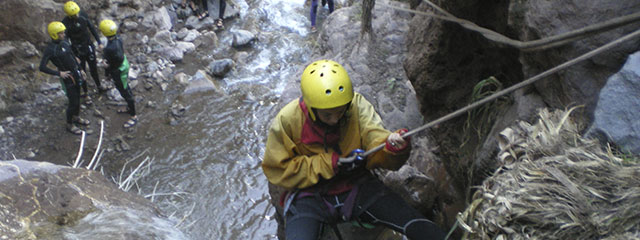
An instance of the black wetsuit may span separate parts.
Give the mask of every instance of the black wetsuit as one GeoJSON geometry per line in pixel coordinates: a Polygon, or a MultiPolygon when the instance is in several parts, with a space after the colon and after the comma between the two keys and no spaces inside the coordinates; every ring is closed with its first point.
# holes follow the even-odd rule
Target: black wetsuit
{"type": "Polygon", "coordinates": [[[128,78],[129,64],[124,53],[123,42],[116,36],[109,37],[107,45],[103,51],[104,57],[108,63],[108,67],[106,70],[106,74],[112,78],[117,89],[128,105],[128,109],[131,116],[135,116],[136,114],[134,103],[134,98],[131,90],[128,85],[128,78]]]}
{"type": "Polygon", "coordinates": [[[71,48],[71,44],[66,40],[53,40],[48,45],[44,52],[39,68],[39,70],[45,73],[57,76],[60,76],[60,72],[65,71],[69,71],[72,77],[61,78],[62,87],[69,101],[68,107],[66,113],[67,123],[72,123],[73,117],[79,115],[80,109],[80,86],[83,81],[79,66],[71,48]],[[49,60],[57,67],[57,71],[47,67],[49,60]]]}
{"type": "MultiPolygon", "coordinates": [[[[86,64],[89,63],[90,73],[97,87],[100,88],[100,82],[97,68],[95,51],[95,47],[90,39],[89,30],[96,40],[100,43],[100,39],[94,26],[89,19],[88,15],[84,11],[80,11],[77,17],[72,17],[66,16],[62,21],[66,28],[66,33],[71,41],[74,54],[81,60],[81,69],[86,70],[86,64]]],[[[84,92],[87,92],[87,88],[86,83],[82,85],[84,92]]]]}

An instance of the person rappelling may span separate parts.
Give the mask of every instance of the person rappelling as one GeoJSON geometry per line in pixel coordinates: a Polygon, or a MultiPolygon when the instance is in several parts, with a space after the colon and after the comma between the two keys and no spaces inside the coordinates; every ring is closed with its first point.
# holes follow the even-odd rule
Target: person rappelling
{"type": "Polygon", "coordinates": [[[392,191],[370,172],[377,168],[397,170],[407,161],[410,154],[411,146],[409,138],[405,139],[400,135],[408,131],[404,128],[391,133],[383,127],[382,120],[373,107],[361,94],[354,92],[351,81],[346,71],[339,63],[329,60],[319,60],[308,65],[302,75],[300,85],[303,97],[293,100],[281,109],[270,125],[262,167],[263,171],[270,183],[288,189],[287,193],[281,197],[281,205],[284,209],[285,229],[286,239],[317,239],[323,225],[332,226],[338,238],[342,238],[336,226],[338,222],[353,221],[360,223],[385,226],[405,235],[411,239],[443,239],[445,235],[436,225],[410,206],[397,194],[392,191]],[[364,156],[365,151],[382,144],[384,148],[368,156],[364,156]]]}

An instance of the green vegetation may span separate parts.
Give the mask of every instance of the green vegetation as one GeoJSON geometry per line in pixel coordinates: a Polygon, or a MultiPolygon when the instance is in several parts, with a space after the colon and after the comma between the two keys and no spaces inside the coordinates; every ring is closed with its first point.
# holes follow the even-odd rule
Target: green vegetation
{"type": "MultiPolygon", "coordinates": [[[[508,97],[502,97],[490,103],[488,103],[479,108],[474,109],[467,113],[467,120],[466,120],[463,127],[463,135],[460,148],[464,148],[474,138],[480,143],[482,139],[484,139],[489,132],[500,110],[510,102],[508,97]]],[[[470,103],[472,103],[487,97],[503,89],[502,83],[497,79],[492,76],[483,80],[482,80],[475,85],[472,92],[470,103]]]]}

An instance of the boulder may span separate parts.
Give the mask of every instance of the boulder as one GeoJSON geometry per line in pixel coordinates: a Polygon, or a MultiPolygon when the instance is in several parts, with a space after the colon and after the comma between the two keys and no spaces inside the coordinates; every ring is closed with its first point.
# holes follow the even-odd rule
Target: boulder
{"type": "Polygon", "coordinates": [[[218,87],[214,84],[210,77],[202,70],[199,70],[189,79],[188,84],[183,93],[184,94],[189,95],[187,94],[192,94],[197,92],[210,91],[218,91],[218,87]]]}
{"type": "Polygon", "coordinates": [[[215,76],[222,77],[227,73],[234,67],[235,63],[230,59],[222,59],[218,60],[211,61],[208,68],[209,73],[215,76]]]}
{"type": "Polygon", "coordinates": [[[255,35],[255,34],[245,30],[237,30],[233,32],[233,37],[232,46],[235,47],[242,47],[252,43],[250,42],[257,39],[255,35]]]}
{"type": "Polygon", "coordinates": [[[637,93],[640,88],[640,51],[634,54],[629,56],[628,60],[620,71],[610,77],[604,87],[600,92],[599,99],[594,114],[594,120],[586,135],[590,137],[595,137],[600,139],[605,142],[613,142],[625,152],[629,151],[636,155],[640,155],[640,118],[640,112],[638,108],[640,105],[640,95],[637,93]]]}
{"type": "MultiPolygon", "coordinates": [[[[96,235],[96,229],[110,225],[116,225],[116,221],[106,218],[99,221],[90,221],[86,219],[107,214],[127,212],[135,213],[136,218],[118,218],[118,224],[125,224],[127,228],[114,229],[110,232],[112,236],[126,232],[133,235],[126,236],[142,236],[135,233],[150,232],[151,226],[142,226],[138,222],[151,221],[163,225],[164,231],[172,234],[183,235],[168,222],[151,202],[138,195],[122,191],[115,185],[98,172],[85,169],[67,167],[44,162],[20,160],[0,161],[0,227],[0,239],[79,239],[60,236],[64,232],[69,234],[68,228],[73,228],[77,223],[82,223],[84,231],[92,231],[96,235]]],[[[159,235],[168,236],[164,232],[159,235]]]]}

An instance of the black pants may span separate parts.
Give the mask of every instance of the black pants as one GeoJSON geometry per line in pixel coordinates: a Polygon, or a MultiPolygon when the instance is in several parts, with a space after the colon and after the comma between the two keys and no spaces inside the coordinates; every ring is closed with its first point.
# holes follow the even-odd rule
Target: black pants
{"type": "MultiPolygon", "coordinates": [[[[95,48],[92,43],[85,46],[74,47],[74,51],[76,55],[81,61],[80,65],[82,70],[86,72],[86,68],[87,62],[90,70],[90,74],[95,83],[97,88],[100,88],[101,85],[99,77],[95,53],[95,48]]],[[[86,82],[83,82],[82,87],[84,92],[87,93],[87,86],[86,82]]]]}
{"type": "Polygon", "coordinates": [[[136,116],[135,106],[135,102],[134,97],[131,90],[128,85],[128,78],[127,80],[128,70],[126,73],[117,69],[113,70],[107,70],[113,81],[116,88],[127,103],[130,116],[136,116]]]}
{"type": "MultiPolygon", "coordinates": [[[[220,0],[219,5],[219,13],[218,17],[219,19],[223,19],[224,17],[225,7],[226,9],[226,4],[225,0],[220,0]]],[[[206,11],[208,11],[208,0],[202,0],[203,9],[206,11]]]]}
{"type": "Polygon", "coordinates": [[[226,4],[225,0],[220,0],[219,7],[219,13],[218,18],[220,19],[224,19],[224,14],[226,6],[226,4]]]}
{"type": "MultiPolygon", "coordinates": [[[[439,239],[444,239],[445,235],[434,223],[427,219],[415,209],[410,206],[401,198],[376,179],[361,185],[353,211],[353,219],[363,223],[385,226],[405,235],[410,239],[416,240],[439,239]]],[[[285,231],[287,240],[314,240],[319,239],[319,234],[324,224],[328,223],[333,220],[340,220],[341,216],[331,216],[326,205],[325,200],[339,209],[345,201],[349,192],[333,196],[323,196],[323,200],[317,197],[309,196],[299,198],[294,201],[286,214],[286,222],[285,231]]]]}
{"type": "Polygon", "coordinates": [[[78,71],[70,71],[74,79],[72,80],[71,78],[63,79],[62,80],[64,90],[68,99],[68,104],[66,112],[66,120],[68,124],[72,123],[74,117],[79,115],[80,111],[80,88],[79,81],[82,79],[78,71]]]}
{"type": "Polygon", "coordinates": [[[135,116],[136,114],[135,100],[133,97],[133,93],[131,92],[131,88],[129,88],[128,76],[129,72],[127,68],[127,72],[121,71],[116,69],[114,70],[107,70],[107,74],[111,77],[116,88],[122,97],[127,103],[128,108],[130,116],[135,116]]]}

